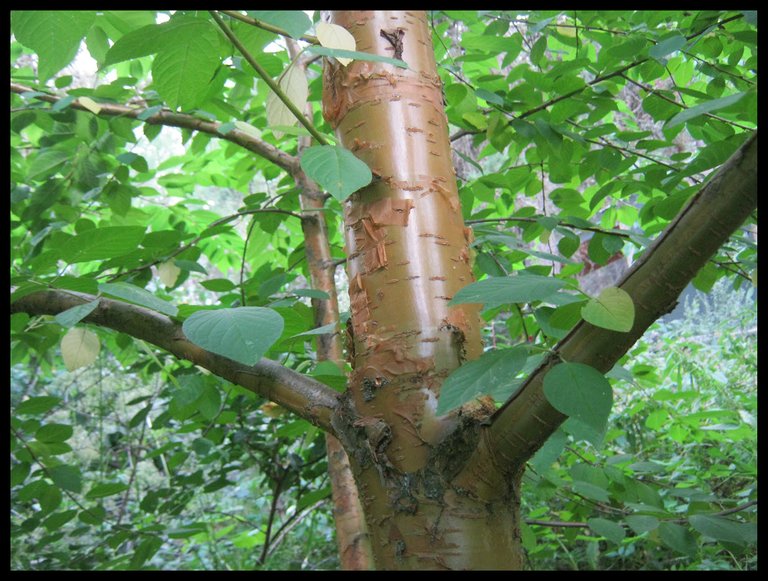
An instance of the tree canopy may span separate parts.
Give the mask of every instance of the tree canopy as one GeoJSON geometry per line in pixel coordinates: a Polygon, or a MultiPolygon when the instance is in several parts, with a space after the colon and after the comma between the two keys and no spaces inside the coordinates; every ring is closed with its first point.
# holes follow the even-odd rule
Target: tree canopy
{"type": "MultiPolygon", "coordinates": [[[[387,36],[391,56],[374,55],[320,16],[297,11],[15,11],[11,18],[11,419],[12,567],[33,569],[336,567],[325,432],[336,433],[333,417],[351,369],[339,353],[358,284],[345,276],[344,208],[353,194],[383,176],[358,158],[370,143],[341,146],[323,87],[323,73],[357,60],[408,70],[397,35],[387,36]]],[[[568,419],[530,460],[524,487],[522,538],[531,566],[751,568],[756,563],[755,349],[749,308],[756,280],[757,15],[755,11],[578,11],[432,11],[428,17],[443,95],[474,278],[448,299],[450,305],[481,305],[484,351],[445,378],[436,407],[439,414],[520,409],[519,423],[494,425],[496,437],[511,441],[499,457],[529,445],[512,437],[522,424],[555,422],[539,413],[539,399],[568,419]],[[712,294],[721,314],[685,338],[672,322],[645,329],[672,309],[689,280],[698,291],[712,294]]],[[[388,220],[408,219],[409,207],[381,207],[388,220]]]]}

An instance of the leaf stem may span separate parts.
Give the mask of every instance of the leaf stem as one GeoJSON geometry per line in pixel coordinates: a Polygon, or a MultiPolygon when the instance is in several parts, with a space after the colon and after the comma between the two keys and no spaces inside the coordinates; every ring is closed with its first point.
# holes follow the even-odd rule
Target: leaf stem
{"type": "Polygon", "coordinates": [[[259,64],[227,25],[215,11],[208,11],[224,33],[232,43],[240,52],[246,60],[254,69],[261,78],[286,106],[289,110],[320,144],[324,145],[328,145],[328,141],[301,112],[263,67],[259,64]]]}

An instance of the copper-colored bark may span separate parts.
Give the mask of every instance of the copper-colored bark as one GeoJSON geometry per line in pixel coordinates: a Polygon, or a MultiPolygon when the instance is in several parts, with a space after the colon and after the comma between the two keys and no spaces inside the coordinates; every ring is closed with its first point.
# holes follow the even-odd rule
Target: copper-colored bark
{"type": "Polygon", "coordinates": [[[442,94],[425,14],[417,11],[333,12],[331,21],[348,29],[356,39],[357,50],[401,58],[410,66],[407,70],[380,63],[356,61],[345,67],[333,62],[325,63],[324,113],[342,143],[370,166],[376,179],[345,202],[345,234],[350,285],[352,363],[351,396],[334,420],[351,458],[366,515],[378,569],[425,569],[517,568],[521,566],[515,477],[481,498],[452,485],[453,460],[471,452],[476,434],[462,418],[434,416],[441,381],[461,363],[482,353],[477,306],[448,307],[448,302],[459,289],[472,281],[469,234],[462,220],[453,168],[442,94]]]}
{"type": "Polygon", "coordinates": [[[366,416],[380,416],[394,429],[389,458],[394,465],[409,470],[425,465],[427,449],[423,442],[437,443],[448,426],[433,416],[440,381],[464,360],[478,356],[482,349],[476,307],[447,307],[454,293],[473,280],[466,234],[459,205],[442,100],[441,83],[436,71],[430,34],[422,12],[336,12],[332,19],[355,35],[358,50],[391,56],[398,51],[410,67],[406,70],[380,63],[355,61],[346,67],[328,62],[325,72],[324,113],[344,145],[370,166],[376,178],[370,186],[353,195],[345,205],[345,224],[354,350],[352,386],[357,409],[366,416]]]}

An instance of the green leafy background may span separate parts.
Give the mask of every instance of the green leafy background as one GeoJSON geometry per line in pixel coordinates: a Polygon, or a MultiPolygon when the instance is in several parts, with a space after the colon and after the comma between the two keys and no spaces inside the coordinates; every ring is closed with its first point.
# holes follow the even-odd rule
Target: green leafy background
{"type": "MultiPolygon", "coordinates": [[[[436,11],[427,13],[451,131],[463,217],[474,231],[475,283],[456,293],[453,303],[482,303],[488,361],[504,371],[484,386],[477,363],[447,379],[441,411],[489,393],[500,403],[574,325],[591,317],[586,273],[638,258],[708,178],[757,128],[757,15],[756,11],[650,10],[436,11]]],[[[284,322],[247,360],[261,354],[343,391],[345,369],[316,361],[316,329],[295,184],[277,166],[222,137],[237,127],[292,155],[298,155],[298,130],[276,139],[267,128],[265,104],[269,89],[225,38],[207,11],[14,11],[11,16],[11,81],[32,89],[10,97],[10,246],[12,298],[48,287],[126,301],[187,322],[243,307],[266,309],[284,322]],[[148,123],[153,114],[172,111],[219,125],[218,135],[148,123]],[[99,115],[72,107],[82,97],[98,105],[129,104],[139,110],[138,119],[99,115]],[[156,266],[170,260],[182,271],[172,289],[158,282],[156,266]],[[71,64],[79,51],[97,63],[90,83],[71,64]]],[[[265,400],[117,332],[96,328],[102,348],[94,366],[67,373],[57,345],[90,306],[54,318],[11,316],[11,566],[15,569],[337,569],[323,435],[313,426],[265,405],[265,400]]],[[[523,477],[522,536],[531,569],[756,569],[756,423],[755,214],[696,276],[692,285],[701,292],[679,319],[657,323],[608,375],[614,405],[598,426],[573,417],[540,449],[523,477]]],[[[324,208],[334,261],[344,260],[341,201],[372,179],[347,150],[319,148],[320,168],[304,167],[331,195],[324,208]]],[[[289,67],[288,52],[274,48],[279,35],[230,18],[227,23],[273,79],[289,67]]],[[[252,11],[247,14],[298,36],[312,33],[320,12],[252,11]]],[[[308,67],[310,120],[322,133],[333,134],[320,113],[322,59],[308,67]]],[[[343,310],[349,310],[344,281],[338,281],[343,310]]]]}

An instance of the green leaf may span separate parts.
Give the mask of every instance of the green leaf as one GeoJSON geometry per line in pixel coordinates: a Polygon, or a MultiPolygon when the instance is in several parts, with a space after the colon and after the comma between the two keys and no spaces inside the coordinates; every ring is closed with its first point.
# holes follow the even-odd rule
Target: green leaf
{"type": "Polygon", "coordinates": [[[302,11],[296,10],[279,10],[277,11],[246,11],[251,17],[284,30],[294,39],[298,39],[311,28],[312,22],[308,16],[302,11]]]}
{"type": "Polygon", "coordinates": [[[56,322],[66,328],[72,327],[93,312],[97,307],[99,303],[99,299],[73,307],[55,316],[54,318],[56,322]]]}
{"type": "Polygon", "coordinates": [[[44,443],[61,442],[65,441],[71,437],[73,433],[73,429],[71,425],[65,424],[52,423],[50,424],[46,424],[39,428],[35,434],[35,438],[39,441],[44,443]]]}
{"type": "Polygon", "coordinates": [[[106,511],[101,505],[96,505],[89,509],[83,510],[78,514],[78,519],[85,524],[96,525],[100,524],[103,522],[106,515],[106,511]]]}
{"type": "Polygon", "coordinates": [[[318,299],[323,300],[328,300],[330,297],[328,293],[324,291],[317,289],[296,289],[292,292],[297,296],[306,297],[318,299]]]}
{"type": "Polygon", "coordinates": [[[236,285],[228,279],[220,278],[218,279],[210,279],[205,281],[201,281],[200,285],[209,290],[216,292],[226,292],[236,288],[236,285]]]}
{"type": "Polygon", "coordinates": [[[91,499],[102,498],[118,494],[128,489],[128,485],[123,483],[116,482],[112,483],[95,484],[86,495],[86,499],[91,499]]]}
{"type": "Polygon", "coordinates": [[[60,257],[69,263],[85,262],[95,260],[102,260],[122,256],[136,250],[143,238],[146,227],[142,226],[115,226],[87,230],[71,238],[64,243],[60,251],[60,257]]]}
{"type": "Polygon", "coordinates": [[[128,60],[135,59],[153,54],[160,50],[164,44],[163,33],[167,31],[171,25],[171,22],[160,24],[151,24],[132,31],[125,34],[118,39],[106,53],[103,66],[107,66],[128,60]]]}
{"type": "Polygon", "coordinates": [[[158,297],[146,290],[126,282],[118,282],[114,283],[102,283],[98,285],[99,291],[107,295],[119,298],[125,301],[145,307],[170,316],[176,316],[178,313],[178,308],[174,305],[158,297]]]}
{"type": "Polygon", "coordinates": [[[574,481],[572,487],[574,492],[592,500],[600,502],[609,502],[609,497],[608,493],[604,488],[588,482],[580,481],[574,481]]]}
{"type": "Polygon", "coordinates": [[[142,112],[137,115],[137,119],[145,121],[162,110],[162,105],[157,105],[143,110],[142,112]]]}
{"type": "Polygon", "coordinates": [[[95,13],[87,11],[34,10],[36,11],[13,11],[11,15],[12,31],[18,41],[36,52],[39,58],[38,75],[40,81],[45,81],[71,62],[78,51],[81,41],[94,21],[95,13]]]}
{"type": "Polygon", "coordinates": [[[82,488],[82,479],[80,469],[75,466],[62,464],[48,469],[48,473],[55,484],[59,487],[70,492],[79,493],[82,488]]]}
{"type": "Polygon", "coordinates": [[[489,394],[498,389],[508,385],[522,369],[525,364],[527,356],[527,350],[523,347],[519,346],[511,349],[504,349],[486,352],[478,359],[466,363],[451,373],[441,386],[438,404],[436,411],[437,415],[443,415],[480,395],[489,394]]]}
{"type": "Polygon", "coordinates": [[[20,414],[39,415],[47,412],[62,402],[61,398],[53,396],[39,396],[37,397],[33,397],[20,403],[15,410],[15,414],[20,414]]]}
{"type": "Polygon", "coordinates": [[[560,412],[570,417],[577,419],[598,432],[603,432],[613,401],[611,387],[607,379],[598,371],[592,367],[579,363],[561,363],[552,368],[544,377],[543,384],[544,393],[551,405],[560,412]]]}
{"type": "Polygon", "coordinates": [[[695,539],[688,529],[680,525],[668,522],[661,522],[658,528],[660,537],[663,544],[672,549],[682,554],[692,557],[697,553],[697,544],[695,539]]]}
{"type": "Polygon", "coordinates": [[[625,519],[630,528],[637,534],[640,534],[654,530],[659,526],[659,520],[655,517],[648,515],[633,515],[625,517],[625,519]]]}
{"type": "Polygon", "coordinates": [[[744,545],[755,542],[756,537],[755,532],[755,525],[752,523],[742,523],[718,516],[700,515],[693,515],[688,518],[691,526],[701,534],[719,541],[730,542],[740,545],[744,545]]]}
{"type": "Polygon", "coordinates": [[[489,278],[468,285],[457,292],[449,303],[451,305],[470,303],[482,303],[487,308],[513,303],[526,303],[541,300],[545,300],[568,284],[562,279],[538,275],[521,273],[505,277],[497,277],[489,278]]]}
{"type": "Polygon", "coordinates": [[[598,535],[603,537],[619,545],[625,537],[625,532],[623,527],[615,522],[602,518],[590,518],[587,522],[589,528],[598,535]]]}
{"type": "Polygon", "coordinates": [[[735,94],[705,102],[680,112],[673,117],[665,124],[665,128],[671,128],[691,120],[704,114],[728,107],[740,101],[747,93],[745,92],[740,92],[735,94]]]}
{"type": "Polygon", "coordinates": [[[562,429],[558,429],[549,437],[545,443],[536,453],[529,462],[532,467],[538,472],[542,473],[552,465],[562,452],[567,442],[567,435],[562,429]]]}
{"type": "Polygon", "coordinates": [[[336,332],[338,325],[334,322],[308,331],[302,332],[292,336],[292,337],[309,336],[328,334],[331,334],[336,332]]]}
{"type": "Polygon", "coordinates": [[[584,320],[598,327],[621,332],[627,332],[631,330],[634,322],[634,304],[629,294],[625,291],[616,287],[607,287],[601,291],[598,297],[590,299],[581,309],[581,315],[584,320]]]}
{"type": "Polygon", "coordinates": [[[77,515],[77,508],[52,514],[43,521],[43,524],[50,533],[58,529],[71,520],[77,515]]]}
{"type": "Polygon", "coordinates": [[[162,545],[162,539],[153,535],[148,536],[143,536],[143,539],[136,549],[131,559],[129,567],[131,569],[138,569],[159,550],[162,545]]]}
{"type": "Polygon", "coordinates": [[[660,61],[664,64],[662,58],[681,49],[688,40],[678,32],[674,32],[672,36],[664,40],[659,42],[654,46],[649,49],[649,55],[653,58],[660,61]]]}
{"type": "Polygon", "coordinates": [[[333,49],[315,45],[311,45],[305,49],[307,53],[312,53],[320,56],[368,61],[381,62],[393,65],[398,67],[408,69],[407,63],[403,60],[364,52],[339,49],[333,49]]]}
{"type": "Polygon", "coordinates": [[[30,180],[44,179],[51,175],[54,169],[71,159],[73,154],[71,152],[52,149],[46,149],[34,157],[28,168],[26,177],[30,180]]]}
{"type": "Polygon", "coordinates": [[[25,480],[29,474],[31,466],[29,462],[20,462],[15,464],[11,470],[10,479],[10,486],[13,487],[22,484],[25,480]]]}
{"type": "Polygon", "coordinates": [[[361,188],[371,183],[372,174],[368,166],[348,150],[338,146],[313,146],[303,151],[301,158],[301,166],[309,178],[316,182],[336,199],[342,201],[361,188]]]}
{"type": "Polygon", "coordinates": [[[195,403],[196,406],[201,415],[207,420],[212,420],[219,413],[221,405],[221,393],[218,389],[211,385],[207,385],[196,402],[195,403]]]}
{"type": "Polygon", "coordinates": [[[247,365],[254,365],[263,355],[281,336],[284,324],[281,316],[272,309],[257,307],[240,307],[236,308],[194,312],[183,324],[183,331],[189,340],[203,348],[247,365]]]}
{"type": "Polygon", "coordinates": [[[152,73],[155,88],[172,109],[179,107],[186,110],[195,108],[201,103],[220,63],[219,48],[219,39],[216,30],[208,20],[190,19],[185,25],[174,30],[173,41],[162,48],[154,60],[152,66],[152,73]]]}

